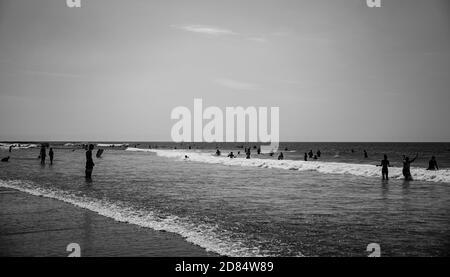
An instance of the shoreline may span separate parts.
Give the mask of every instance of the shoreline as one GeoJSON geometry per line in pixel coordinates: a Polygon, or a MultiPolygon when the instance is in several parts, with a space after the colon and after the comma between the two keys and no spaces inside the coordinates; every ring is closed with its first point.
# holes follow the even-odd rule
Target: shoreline
{"type": "Polygon", "coordinates": [[[122,256],[171,257],[205,257],[218,255],[186,241],[179,234],[157,231],[131,224],[118,222],[113,219],[102,216],[94,212],[53,199],[35,196],[17,190],[6,188],[0,188],[0,220],[2,224],[0,228],[0,257],[26,257],[33,256],[42,257],[46,256],[61,257],[66,257],[71,253],[65,250],[70,243],[79,243],[81,250],[81,256],[86,257],[94,256],[107,257],[122,256]]]}

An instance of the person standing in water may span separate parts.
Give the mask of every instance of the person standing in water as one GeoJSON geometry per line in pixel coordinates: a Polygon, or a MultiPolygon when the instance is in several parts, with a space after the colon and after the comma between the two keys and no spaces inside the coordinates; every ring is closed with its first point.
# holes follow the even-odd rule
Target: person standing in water
{"type": "Polygon", "coordinates": [[[387,160],[387,156],[385,153],[384,158],[383,160],[382,160],[380,165],[376,165],[378,166],[382,166],[382,179],[385,180],[389,180],[388,175],[388,167],[391,167],[388,158],[387,160]]]}
{"type": "Polygon", "coordinates": [[[366,150],[364,150],[364,158],[368,158],[368,154],[366,150]]]}
{"type": "Polygon", "coordinates": [[[40,156],[39,156],[41,160],[41,165],[45,165],[46,154],[46,150],[44,145],[41,145],[40,154],[40,156]]]}
{"type": "Polygon", "coordinates": [[[437,170],[439,169],[435,156],[432,156],[430,161],[429,162],[429,168],[428,166],[427,170],[437,170]]]}
{"type": "Polygon", "coordinates": [[[86,180],[91,180],[93,169],[95,165],[92,158],[92,150],[94,149],[94,145],[92,144],[90,144],[88,149],[86,152],[86,163],[85,176],[86,180]]]}
{"type": "Polygon", "coordinates": [[[403,168],[402,172],[405,179],[405,180],[410,181],[408,180],[413,180],[413,179],[410,172],[410,164],[416,160],[418,156],[418,152],[415,157],[416,158],[414,158],[410,160],[409,157],[405,156],[402,157],[404,157],[403,162],[403,168]]]}
{"type": "Polygon", "coordinates": [[[317,152],[317,157],[319,157],[320,159],[321,155],[321,151],[319,149],[317,152]]]}
{"type": "Polygon", "coordinates": [[[307,161],[308,159],[308,155],[305,151],[304,156],[304,161],[307,161]]]}
{"type": "Polygon", "coordinates": [[[9,148],[9,153],[13,152],[12,151],[12,147],[14,146],[10,145],[9,148]]]}
{"type": "Polygon", "coordinates": [[[53,148],[50,148],[49,152],[50,164],[53,165],[53,161],[54,155],[53,148]]]}

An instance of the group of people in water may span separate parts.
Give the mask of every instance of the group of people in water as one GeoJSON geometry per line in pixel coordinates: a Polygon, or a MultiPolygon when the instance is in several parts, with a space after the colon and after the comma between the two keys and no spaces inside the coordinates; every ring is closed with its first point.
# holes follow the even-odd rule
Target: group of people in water
{"type": "MultiPolygon", "coordinates": [[[[411,159],[407,156],[403,155],[403,166],[402,173],[404,177],[405,178],[403,179],[408,181],[413,180],[410,169],[410,165],[418,158],[418,152],[415,157],[411,159]]],[[[384,180],[388,180],[389,178],[389,172],[388,168],[393,166],[391,166],[386,154],[385,153],[384,158],[381,162],[382,163],[376,166],[382,166],[382,179],[384,180]]],[[[439,170],[439,169],[435,156],[432,156],[429,162],[429,166],[428,166],[427,170],[439,170]]]]}
{"type": "MultiPolygon", "coordinates": [[[[92,175],[93,169],[95,165],[93,161],[92,154],[92,152],[94,148],[94,144],[88,144],[90,145],[85,144],[87,145],[83,145],[83,147],[86,151],[85,156],[86,154],[85,176],[86,180],[90,181],[92,179],[92,175]]],[[[40,164],[44,166],[46,164],[47,152],[46,148],[48,147],[48,144],[42,144],[40,148],[40,150],[38,158],[40,160],[40,164]]],[[[49,162],[50,160],[50,165],[53,165],[54,157],[55,156],[54,151],[52,147],[50,147],[48,152],[49,162]]],[[[98,149],[96,156],[97,158],[101,158],[102,155],[104,151],[104,149],[98,149]]],[[[10,158],[10,156],[1,159],[1,162],[9,162],[10,158]]],[[[9,152],[12,152],[12,146],[9,147],[9,152]]]]}
{"type": "MultiPolygon", "coordinates": [[[[245,147],[244,150],[246,158],[247,159],[251,159],[251,148],[249,147],[245,147]]],[[[235,152],[230,152],[227,156],[227,157],[232,158],[238,157],[233,153],[235,152]]],[[[282,160],[284,159],[284,155],[283,152],[279,152],[281,153],[278,156],[278,160],[282,160]]],[[[216,156],[221,156],[221,152],[217,147],[216,152],[216,156]]],[[[257,154],[260,155],[261,153],[261,149],[260,147],[256,148],[256,146],[253,147],[257,149],[257,154]]],[[[274,154],[274,152],[272,151],[268,154],[271,156],[275,155],[274,154]]],[[[237,155],[240,155],[240,151],[239,152],[238,150],[237,155]]],[[[287,148],[284,149],[287,151],[287,148]]]]}
{"type": "MultiPolygon", "coordinates": [[[[415,157],[411,159],[407,156],[403,155],[403,161],[402,159],[403,167],[402,172],[405,180],[413,180],[410,169],[410,165],[418,158],[418,152],[415,157]]],[[[389,180],[389,172],[388,168],[393,166],[391,166],[386,154],[385,153],[384,158],[378,166],[382,166],[382,180],[389,180]]],[[[308,158],[316,160],[321,157],[321,152],[319,149],[315,154],[311,149],[308,153],[304,152],[304,161],[308,161],[308,158]]],[[[435,156],[432,156],[428,166],[427,170],[438,170],[439,168],[435,156]]],[[[249,148],[245,148],[246,159],[250,159],[251,152],[249,148]]],[[[281,151],[278,157],[278,160],[283,160],[285,155],[281,151]]],[[[233,158],[237,157],[232,151],[226,157],[233,158]]],[[[365,149],[363,152],[364,158],[368,158],[368,153],[365,149]]],[[[216,152],[216,156],[221,156],[221,152],[217,147],[216,152]]],[[[257,154],[261,154],[261,150],[258,146],[257,150],[257,154]]],[[[273,151],[268,155],[273,156],[273,151]]],[[[352,153],[356,152],[352,148],[352,153]]],[[[238,151],[237,154],[240,155],[240,151],[238,151]]],[[[287,147],[285,150],[287,151],[287,147]]]]}

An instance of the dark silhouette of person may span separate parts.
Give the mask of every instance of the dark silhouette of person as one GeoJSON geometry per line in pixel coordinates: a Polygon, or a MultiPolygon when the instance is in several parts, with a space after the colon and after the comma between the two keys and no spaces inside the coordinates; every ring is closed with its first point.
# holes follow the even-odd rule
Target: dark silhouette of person
{"type": "Polygon", "coordinates": [[[309,158],[313,158],[313,152],[311,149],[308,154],[309,158]]]}
{"type": "Polygon", "coordinates": [[[50,148],[49,152],[50,164],[53,165],[54,154],[53,149],[54,148],[50,148]]]}
{"type": "Polygon", "coordinates": [[[321,158],[320,157],[321,155],[321,151],[319,149],[317,152],[317,157],[321,158]]]}
{"type": "Polygon", "coordinates": [[[364,150],[364,158],[368,158],[368,154],[366,150],[364,150]]]}
{"type": "Polygon", "coordinates": [[[186,155],[185,154],[185,159],[189,159],[190,158],[186,155]]]}
{"type": "Polygon", "coordinates": [[[376,165],[378,166],[382,166],[382,179],[385,180],[389,180],[388,175],[388,167],[391,167],[388,158],[387,160],[387,156],[385,153],[384,158],[383,160],[382,160],[380,165],[376,165]]]}
{"type": "Polygon", "coordinates": [[[96,153],[96,158],[101,158],[102,155],[104,151],[104,149],[98,149],[96,153]]]}
{"type": "Polygon", "coordinates": [[[314,155],[313,159],[316,160],[318,159],[317,155],[314,155]]]}
{"type": "Polygon", "coordinates": [[[94,149],[94,145],[92,144],[90,144],[88,149],[86,152],[86,163],[85,176],[86,180],[90,180],[92,179],[92,175],[93,169],[95,165],[92,158],[92,150],[94,149]]]}
{"type": "Polygon", "coordinates": [[[306,152],[304,154],[304,161],[307,161],[308,160],[308,156],[306,152]]]}
{"type": "Polygon", "coordinates": [[[40,154],[41,164],[43,165],[45,164],[46,154],[46,150],[44,145],[41,145],[40,154]]]}
{"type": "Polygon", "coordinates": [[[435,156],[432,156],[430,162],[429,160],[429,165],[427,169],[428,170],[437,170],[439,169],[435,156]]]}
{"type": "Polygon", "coordinates": [[[278,160],[283,160],[284,158],[283,152],[280,152],[279,157],[278,155],[278,160]]]}
{"type": "Polygon", "coordinates": [[[354,149],[351,149],[351,153],[354,153],[355,152],[354,149]]]}
{"type": "Polygon", "coordinates": [[[413,180],[413,179],[410,172],[410,164],[416,160],[418,156],[418,152],[415,157],[416,158],[410,159],[408,157],[404,155],[403,164],[403,168],[402,172],[404,177],[406,181],[413,180]]]}
{"type": "Polygon", "coordinates": [[[233,153],[234,152],[230,152],[228,156],[230,158],[234,158],[235,157],[233,153]]]}
{"type": "Polygon", "coordinates": [[[271,152],[268,154],[272,157],[274,154],[273,150],[272,149],[271,152]]]}
{"type": "Polygon", "coordinates": [[[9,148],[9,153],[13,152],[12,151],[12,147],[14,146],[10,145],[9,148]]]}
{"type": "Polygon", "coordinates": [[[258,155],[262,154],[261,153],[261,149],[262,148],[258,147],[257,152],[258,155]]]}
{"type": "Polygon", "coordinates": [[[216,155],[219,156],[221,155],[221,153],[219,149],[216,150],[216,155]]]}
{"type": "Polygon", "coordinates": [[[246,159],[250,159],[251,157],[250,151],[249,150],[246,154],[246,159]]]}
{"type": "Polygon", "coordinates": [[[10,156],[7,157],[3,158],[2,157],[1,162],[8,162],[10,158],[10,156]]]}

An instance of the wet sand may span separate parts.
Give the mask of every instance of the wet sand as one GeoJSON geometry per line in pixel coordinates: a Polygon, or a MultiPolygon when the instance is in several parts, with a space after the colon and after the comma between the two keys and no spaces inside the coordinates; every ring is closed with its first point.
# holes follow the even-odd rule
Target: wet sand
{"type": "Polygon", "coordinates": [[[101,216],[91,211],[76,207],[66,203],[51,199],[33,196],[11,189],[0,188],[0,256],[41,256],[64,257],[70,254],[66,249],[67,245],[71,243],[78,243],[81,248],[81,256],[140,256],[161,257],[184,256],[215,256],[214,252],[210,253],[203,249],[186,241],[179,235],[166,232],[161,232],[129,224],[117,222],[112,219],[101,216]]]}

